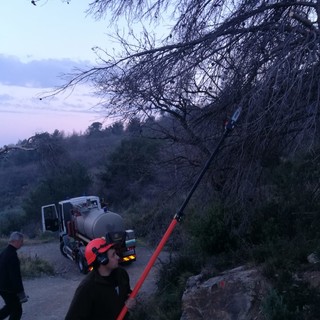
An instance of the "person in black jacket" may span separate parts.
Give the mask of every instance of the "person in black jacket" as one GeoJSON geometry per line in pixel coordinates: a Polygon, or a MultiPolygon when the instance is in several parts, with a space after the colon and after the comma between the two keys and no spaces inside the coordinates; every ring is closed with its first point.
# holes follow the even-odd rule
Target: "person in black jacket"
{"type": "Polygon", "coordinates": [[[7,247],[1,252],[0,257],[0,294],[3,299],[5,303],[4,307],[0,311],[0,320],[7,318],[9,316],[9,320],[20,320],[22,315],[22,308],[21,303],[26,302],[27,298],[24,292],[24,289],[22,281],[20,266],[20,262],[16,251],[21,248],[23,244],[24,238],[23,234],[15,231],[11,233],[7,247]]]}
{"type": "MultiPolygon", "coordinates": [[[[93,267],[92,271],[83,279],[76,290],[68,311],[65,320],[115,320],[125,303],[129,310],[135,306],[135,299],[128,297],[131,292],[128,272],[118,266],[118,257],[114,248],[114,244],[108,244],[104,238],[98,238],[89,242],[85,250],[85,255],[88,265],[93,267]]],[[[128,319],[128,313],[124,319],[128,319]]]]}

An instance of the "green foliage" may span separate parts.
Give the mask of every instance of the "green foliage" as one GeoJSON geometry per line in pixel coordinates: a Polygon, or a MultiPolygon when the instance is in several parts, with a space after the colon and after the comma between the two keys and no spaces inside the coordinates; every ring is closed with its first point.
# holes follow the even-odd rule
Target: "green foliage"
{"type": "MultiPolygon", "coordinates": [[[[56,233],[50,231],[46,231],[44,232],[40,232],[38,236],[37,235],[37,239],[39,239],[39,241],[44,242],[50,242],[56,240],[58,237],[56,233]]],[[[58,247],[58,244],[57,245],[58,247]]]]}
{"type": "Polygon", "coordinates": [[[46,261],[42,259],[37,256],[32,257],[30,256],[25,256],[21,255],[20,257],[21,267],[21,271],[22,277],[27,278],[32,278],[39,277],[45,275],[54,275],[54,268],[46,261]]]}
{"type": "Polygon", "coordinates": [[[118,121],[119,122],[115,122],[112,126],[107,129],[108,130],[113,134],[116,135],[122,135],[124,131],[124,127],[122,122],[118,121]]]}
{"type": "MultiPolygon", "coordinates": [[[[162,201],[158,202],[154,201],[149,202],[145,201],[135,202],[125,211],[124,210],[123,215],[126,219],[127,225],[134,229],[136,236],[140,238],[144,238],[148,243],[154,246],[158,244],[161,238],[169,224],[172,219],[173,215],[170,209],[170,201],[164,202],[162,201]]],[[[166,246],[170,245],[170,239],[168,245],[166,246]]]]}
{"type": "Polygon", "coordinates": [[[67,150],[65,149],[64,138],[63,134],[56,129],[53,134],[45,133],[35,135],[35,141],[37,141],[37,151],[39,155],[39,163],[41,168],[44,175],[49,176],[54,175],[59,171],[61,167],[64,167],[66,162],[70,161],[67,150]]]}
{"type": "Polygon", "coordinates": [[[87,131],[87,135],[98,135],[98,137],[101,133],[102,125],[103,124],[99,122],[95,122],[93,123],[88,127],[87,131]]]}
{"type": "Polygon", "coordinates": [[[302,263],[306,260],[306,256],[319,248],[320,236],[319,226],[320,222],[320,205],[319,182],[318,173],[320,173],[320,160],[313,154],[307,154],[302,158],[298,158],[293,161],[284,161],[271,170],[268,182],[272,187],[269,192],[269,196],[256,209],[245,239],[251,246],[254,260],[259,263],[267,262],[275,265],[276,268],[302,263]],[[283,266],[278,265],[282,262],[283,266]]]}
{"type": "Polygon", "coordinates": [[[17,150],[14,152],[9,153],[4,157],[0,157],[0,168],[8,168],[12,169],[12,167],[16,168],[17,167],[21,169],[21,165],[22,163],[24,167],[27,166],[35,166],[35,164],[39,159],[39,154],[34,150],[26,152],[25,150],[17,150]]]}
{"type": "MultiPolygon", "coordinates": [[[[297,158],[293,161],[285,161],[275,168],[270,178],[273,188],[270,198],[262,205],[263,218],[273,218],[272,225],[278,229],[269,231],[275,232],[282,237],[294,237],[300,233],[306,233],[307,229],[309,238],[320,237],[319,228],[316,227],[320,221],[320,215],[318,213],[320,209],[320,192],[319,185],[320,163],[317,153],[309,153],[300,158],[297,158]],[[272,210],[267,211],[263,209],[268,207],[272,210]]],[[[265,221],[265,219],[260,220],[265,221]]]]}
{"type": "Polygon", "coordinates": [[[139,118],[136,117],[131,119],[130,120],[126,130],[129,133],[133,135],[140,135],[141,131],[142,131],[142,127],[141,122],[139,118]]]}
{"type": "MultiPolygon", "coordinates": [[[[16,225],[20,226],[24,223],[19,215],[9,213],[13,210],[18,210],[27,217],[26,222],[40,221],[40,209],[42,205],[62,200],[69,197],[87,194],[92,190],[92,176],[90,172],[98,172],[97,167],[103,163],[105,156],[111,153],[114,148],[121,142],[123,131],[123,123],[119,122],[101,131],[99,135],[84,136],[80,136],[75,134],[67,138],[57,130],[52,134],[47,133],[36,134],[32,141],[33,146],[37,148],[33,151],[25,151],[19,150],[10,152],[0,159],[0,181],[7,182],[0,185],[1,197],[0,201],[1,229],[5,234],[16,225]]],[[[100,183],[95,183],[97,189],[100,183]]],[[[92,127],[96,129],[96,123],[92,127]]],[[[29,143],[24,140],[25,145],[29,143]]]]}
{"type": "Polygon", "coordinates": [[[201,255],[210,255],[217,254],[228,251],[236,245],[236,241],[232,236],[231,232],[226,223],[224,217],[224,210],[220,207],[215,206],[213,207],[209,207],[203,212],[199,213],[196,210],[188,215],[188,218],[185,223],[187,230],[191,238],[189,242],[195,246],[195,250],[199,250],[201,255]]]}
{"type": "Polygon", "coordinates": [[[190,255],[179,255],[174,258],[170,263],[163,266],[160,270],[159,274],[159,279],[157,284],[160,291],[168,288],[173,287],[183,289],[181,285],[184,281],[186,274],[194,274],[200,271],[201,266],[195,256],[194,256],[190,255]]]}
{"type": "Polygon", "coordinates": [[[41,206],[63,200],[67,198],[81,195],[86,193],[91,182],[91,179],[86,169],[80,163],[71,163],[68,167],[62,168],[59,173],[44,180],[34,189],[24,201],[23,208],[25,211],[28,218],[33,219],[39,219],[41,206]]]}
{"type": "Polygon", "coordinates": [[[197,260],[187,256],[179,256],[168,264],[161,266],[158,284],[158,290],[156,295],[148,301],[148,305],[140,306],[137,314],[132,314],[134,320],[142,319],[159,320],[177,320],[181,318],[181,299],[187,279],[199,271],[199,265],[197,260]]]}
{"type": "MultiPolygon", "coordinates": [[[[262,179],[264,185],[258,190],[263,196],[256,201],[248,204],[254,214],[242,216],[246,230],[235,237],[235,224],[241,225],[242,220],[230,225],[228,204],[219,199],[212,205],[213,195],[206,186],[205,190],[197,189],[199,201],[191,201],[185,218],[168,243],[168,247],[179,250],[179,257],[160,271],[159,294],[147,304],[143,304],[131,315],[132,319],[179,319],[181,315],[180,305],[181,297],[187,278],[200,271],[201,265],[212,263],[212,270],[226,268],[236,264],[249,261],[262,266],[264,274],[272,282],[274,289],[264,301],[263,311],[267,319],[315,319],[319,313],[319,292],[303,283],[295,281],[292,276],[306,260],[310,253],[320,251],[320,190],[319,185],[320,163],[318,151],[291,160],[269,162],[262,179]]],[[[175,181],[169,173],[163,174],[155,164],[162,156],[159,142],[139,137],[144,128],[135,118],[125,132],[121,123],[104,130],[97,123],[91,129],[96,133],[84,137],[74,136],[66,141],[58,131],[52,137],[43,135],[37,155],[23,156],[19,153],[9,166],[8,162],[1,162],[0,181],[7,181],[0,186],[2,197],[0,204],[0,233],[8,234],[13,230],[26,230],[26,221],[40,221],[40,209],[43,205],[86,193],[90,190],[92,177],[97,187],[103,181],[108,202],[126,209],[126,226],[135,230],[137,236],[154,245],[158,243],[183,199],[183,191],[168,195],[168,182],[174,186],[175,181]],[[101,164],[105,165],[101,182],[99,174],[92,176],[88,172],[101,173],[101,164]],[[37,170],[34,162],[40,159],[43,171],[37,170]],[[26,196],[23,205],[25,212],[21,209],[21,194],[26,196]],[[24,167],[21,162],[23,158],[29,165],[24,167]]],[[[37,258],[24,257],[23,262],[30,277],[50,272],[50,268],[37,258]]],[[[6,240],[2,245],[8,245],[6,240]]]]}
{"type": "Polygon", "coordinates": [[[120,146],[110,155],[105,171],[102,175],[102,179],[104,182],[107,189],[109,202],[110,201],[115,204],[120,202],[123,206],[125,201],[127,203],[139,199],[141,195],[141,190],[155,179],[155,173],[153,169],[153,164],[157,157],[159,148],[159,145],[153,141],[140,137],[136,138],[126,139],[122,141],[120,146]]]}
{"type": "Polygon", "coordinates": [[[29,191],[36,185],[36,180],[40,177],[37,167],[35,163],[34,164],[18,165],[12,165],[6,168],[0,168],[0,195],[1,193],[0,202],[0,211],[7,207],[15,207],[20,205],[23,194],[29,191]]]}
{"type": "Polygon", "coordinates": [[[281,269],[290,270],[294,270],[296,266],[301,264],[306,263],[306,259],[309,254],[314,251],[318,244],[318,240],[310,241],[303,238],[298,238],[290,240],[284,239],[279,238],[272,241],[268,241],[259,245],[253,246],[251,249],[251,254],[254,261],[259,264],[263,264],[266,271],[265,273],[270,277],[278,272],[267,272],[267,270],[277,270],[281,269]]]}
{"type": "Polygon", "coordinates": [[[275,290],[271,290],[269,294],[264,300],[262,304],[262,309],[263,313],[267,320],[288,320],[290,315],[286,305],[283,301],[283,297],[276,292],[275,290]]]}
{"type": "Polygon", "coordinates": [[[283,203],[290,203],[293,199],[295,203],[304,203],[303,209],[304,208],[312,207],[318,199],[320,195],[318,190],[320,169],[320,162],[318,156],[318,151],[306,154],[289,161],[283,161],[280,165],[276,167],[271,178],[273,183],[276,187],[275,193],[281,191],[278,195],[278,199],[283,203]],[[306,202],[307,200],[311,202],[306,202]]]}
{"type": "Polygon", "coordinates": [[[8,240],[3,238],[0,238],[0,253],[8,244],[8,240]]]}
{"type": "Polygon", "coordinates": [[[286,319],[284,320],[317,319],[319,314],[320,294],[318,289],[312,288],[309,284],[294,278],[292,274],[298,274],[300,267],[307,263],[306,259],[309,254],[318,250],[320,241],[319,223],[320,215],[319,181],[320,163],[316,154],[309,153],[303,157],[281,163],[273,169],[268,181],[272,186],[269,196],[256,211],[257,212],[246,239],[251,245],[250,251],[255,262],[262,265],[264,274],[272,281],[274,289],[264,301],[263,306],[263,312],[268,320],[286,319]]]}
{"type": "Polygon", "coordinates": [[[262,311],[267,320],[309,320],[316,319],[320,311],[320,296],[318,291],[303,281],[293,281],[291,277],[287,275],[278,277],[281,278],[275,286],[275,289],[270,290],[269,294],[262,300],[262,311]]]}
{"type": "Polygon", "coordinates": [[[23,226],[26,220],[26,217],[24,212],[20,207],[17,207],[13,208],[7,208],[2,212],[0,212],[0,234],[5,235],[3,234],[8,234],[14,230],[21,230],[22,226],[23,226]]]}

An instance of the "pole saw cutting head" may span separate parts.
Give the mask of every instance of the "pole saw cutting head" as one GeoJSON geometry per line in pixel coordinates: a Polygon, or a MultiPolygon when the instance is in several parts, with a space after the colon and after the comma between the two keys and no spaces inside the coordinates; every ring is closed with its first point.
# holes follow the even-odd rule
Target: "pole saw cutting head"
{"type": "Polygon", "coordinates": [[[230,119],[231,120],[227,120],[225,124],[225,129],[226,131],[230,131],[234,128],[235,124],[237,121],[240,115],[242,108],[240,107],[238,107],[230,119]]]}

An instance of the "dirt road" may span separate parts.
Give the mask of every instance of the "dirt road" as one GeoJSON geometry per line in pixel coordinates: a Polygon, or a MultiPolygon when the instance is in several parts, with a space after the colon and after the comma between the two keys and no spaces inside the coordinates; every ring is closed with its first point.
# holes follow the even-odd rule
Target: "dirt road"
{"type": "MultiPolygon", "coordinates": [[[[81,280],[85,276],[79,273],[76,263],[63,257],[60,252],[58,242],[51,242],[53,243],[39,244],[30,246],[26,245],[18,251],[19,255],[31,256],[32,257],[37,256],[51,263],[54,267],[56,275],[51,277],[46,276],[30,280],[24,280],[24,284],[26,293],[29,297],[29,301],[23,305],[23,320],[63,320],[72,298],[75,290],[81,280]]],[[[133,288],[143,271],[151,256],[153,251],[143,246],[137,245],[137,261],[129,265],[124,267],[129,274],[131,281],[131,287],[133,288]]],[[[140,290],[138,295],[138,299],[143,299],[152,293],[155,289],[156,276],[161,260],[166,258],[166,254],[164,253],[159,256],[158,261],[152,269],[140,290]]],[[[4,303],[0,300],[0,307],[4,303]]]]}

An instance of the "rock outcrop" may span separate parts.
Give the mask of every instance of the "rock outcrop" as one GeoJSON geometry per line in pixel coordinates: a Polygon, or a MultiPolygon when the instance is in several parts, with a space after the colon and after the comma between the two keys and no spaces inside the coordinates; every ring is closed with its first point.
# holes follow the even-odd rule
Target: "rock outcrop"
{"type": "Polygon", "coordinates": [[[265,319],[261,313],[261,300],[267,295],[269,290],[269,286],[267,282],[261,274],[258,269],[250,269],[243,266],[222,273],[218,276],[205,280],[203,274],[191,277],[188,281],[182,300],[182,315],[181,320],[260,320],[265,319]]]}

